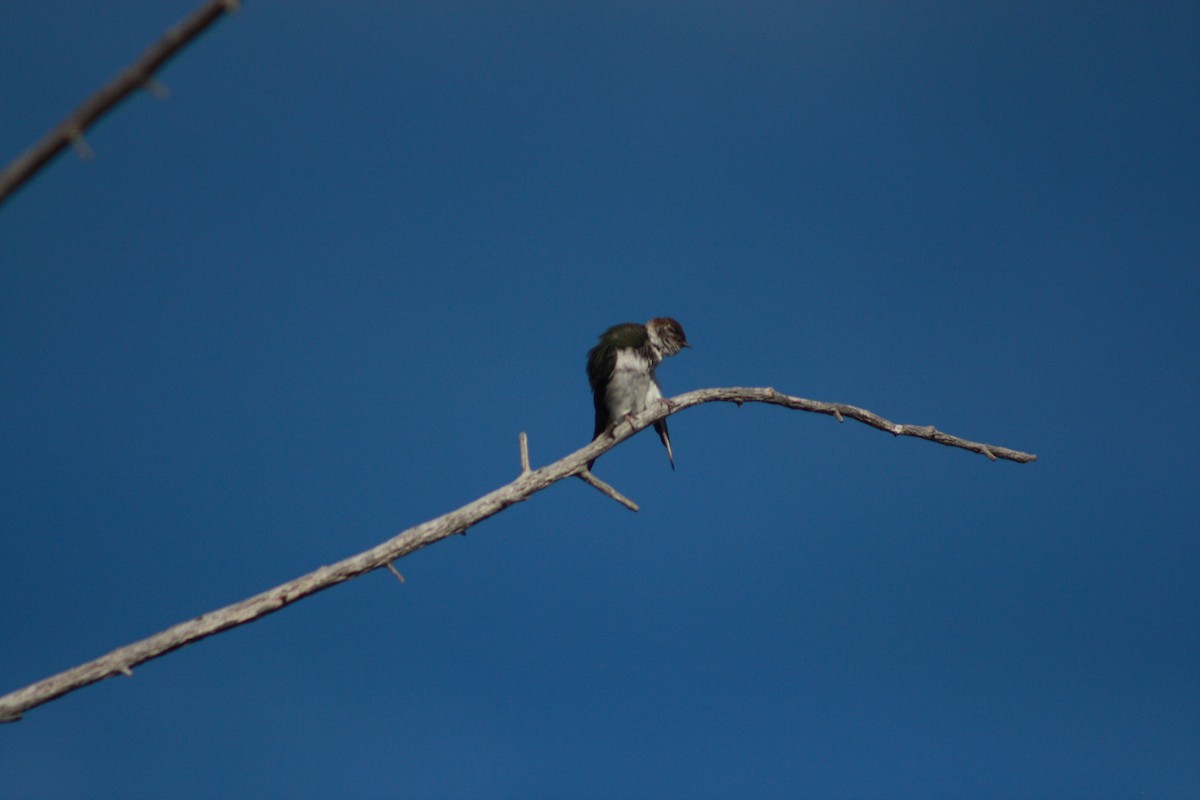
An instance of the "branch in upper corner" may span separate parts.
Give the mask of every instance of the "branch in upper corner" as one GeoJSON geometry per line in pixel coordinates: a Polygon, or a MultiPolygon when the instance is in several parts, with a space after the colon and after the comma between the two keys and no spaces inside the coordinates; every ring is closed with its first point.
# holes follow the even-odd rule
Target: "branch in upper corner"
{"type": "Polygon", "coordinates": [[[236,9],[237,4],[227,0],[213,0],[199,7],[188,17],[168,31],[136,60],[78,107],[66,118],[8,165],[0,174],[0,204],[68,146],[74,146],[83,158],[91,158],[91,151],[83,137],[84,131],[133,92],[144,88],[160,98],[164,88],[154,80],[153,75],[167,61],[220,17],[236,9]]]}

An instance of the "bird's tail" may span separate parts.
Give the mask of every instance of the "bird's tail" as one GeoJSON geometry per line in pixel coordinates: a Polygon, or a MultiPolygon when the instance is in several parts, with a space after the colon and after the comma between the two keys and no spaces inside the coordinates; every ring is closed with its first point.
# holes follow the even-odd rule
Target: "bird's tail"
{"type": "Polygon", "coordinates": [[[654,424],[655,429],[667,451],[671,467],[674,472],[675,466],[673,456],[673,451],[670,440],[666,420],[662,420],[654,424]]]}

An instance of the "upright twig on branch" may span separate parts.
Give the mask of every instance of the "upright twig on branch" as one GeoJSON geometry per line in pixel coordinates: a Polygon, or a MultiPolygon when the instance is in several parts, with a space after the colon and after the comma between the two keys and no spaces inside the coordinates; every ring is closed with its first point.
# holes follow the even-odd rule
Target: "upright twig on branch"
{"type": "Polygon", "coordinates": [[[130,94],[144,88],[159,98],[166,97],[166,89],[152,77],[167,61],[221,16],[239,7],[238,0],[211,0],[195,10],[191,15],[171,29],[134,62],[91,96],[65,119],[0,172],[0,204],[64,149],[73,145],[82,157],[90,158],[92,152],[83,137],[85,131],[130,94]]]}
{"type": "Polygon", "coordinates": [[[198,640],[264,616],[310,595],[379,568],[387,568],[403,581],[392,562],[430,544],[464,531],[481,521],[567,477],[578,476],[624,506],[636,511],[638,506],[588,472],[587,463],[649,425],[686,408],[710,402],[758,402],[833,416],[841,422],[846,416],[895,435],[912,436],[986,455],[990,460],[1005,459],[1024,463],[1036,460],[1036,455],[967,440],[940,432],[933,427],[895,424],[869,411],[849,405],[820,402],[783,394],[771,388],[731,388],[701,389],[659,402],[632,420],[618,425],[611,438],[603,435],[585,447],[536,471],[529,468],[527,437],[520,435],[521,472],[515,480],[452,512],[409,529],[367,551],[330,565],[244,600],[174,626],[155,635],[113,651],[104,656],[0,697],[0,722],[18,721],[25,711],[114,674],[132,675],[132,667],[198,640]]]}

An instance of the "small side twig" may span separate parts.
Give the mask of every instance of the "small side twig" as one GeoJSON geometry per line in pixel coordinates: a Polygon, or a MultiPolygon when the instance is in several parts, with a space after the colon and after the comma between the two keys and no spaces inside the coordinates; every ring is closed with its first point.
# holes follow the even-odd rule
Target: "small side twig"
{"type": "Polygon", "coordinates": [[[149,77],[143,84],[143,88],[157,100],[164,101],[171,97],[171,90],[164,84],[155,78],[149,77]]]}
{"type": "Polygon", "coordinates": [[[387,569],[397,578],[400,583],[404,584],[406,581],[404,577],[398,570],[395,566],[393,562],[388,561],[386,565],[387,569]]]}
{"type": "Polygon", "coordinates": [[[92,161],[95,157],[95,153],[83,135],[82,131],[77,128],[73,128],[67,131],[67,136],[70,143],[76,154],[81,161],[92,161]]]}
{"type": "Polygon", "coordinates": [[[528,438],[526,432],[522,431],[519,435],[519,441],[521,472],[522,475],[529,473],[531,470],[528,443],[528,438]]]}
{"type": "Polygon", "coordinates": [[[616,490],[610,485],[593,475],[585,466],[578,474],[581,479],[615,501],[635,512],[639,511],[639,506],[616,490]]]}

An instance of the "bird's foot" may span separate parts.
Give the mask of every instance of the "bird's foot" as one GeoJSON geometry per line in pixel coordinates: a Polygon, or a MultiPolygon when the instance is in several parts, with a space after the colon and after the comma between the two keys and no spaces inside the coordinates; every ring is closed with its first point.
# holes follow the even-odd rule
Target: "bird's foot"
{"type": "Polygon", "coordinates": [[[614,439],[616,438],[616,432],[618,427],[624,422],[628,422],[630,418],[629,414],[608,424],[604,432],[609,438],[614,439]]]}
{"type": "Polygon", "coordinates": [[[634,427],[634,422],[636,415],[632,413],[628,413],[623,415],[618,419],[610,423],[605,432],[612,438],[616,439],[616,432],[622,423],[627,423],[631,429],[634,427]]]}

